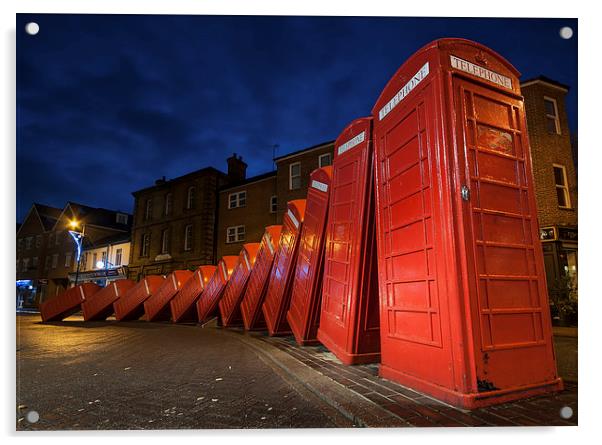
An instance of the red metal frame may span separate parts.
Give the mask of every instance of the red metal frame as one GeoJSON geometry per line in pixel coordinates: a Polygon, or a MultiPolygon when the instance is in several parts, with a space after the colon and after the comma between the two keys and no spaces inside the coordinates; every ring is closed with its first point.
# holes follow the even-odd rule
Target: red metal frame
{"type": "Polygon", "coordinates": [[[211,279],[196,303],[199,322],[203,322],[209,318],[219,314],[218,308],[218,304],[223,294],[224,289],[230,278],[233,271],[237,267],[239,256],[223,256],[217,264],[216,269],[211,279]]]}
{"type": "Polygon", "coordinates": [[[148,275],[140,280],[136,285],[129,289],[126,293],[113,303],[115,317],[118,321],[133,320],[139,319],[144,313],[144,303],[161,285],[165,279],[162,275],[148,275]]]}
{"type": "Polygon", "coordinates": [[[282,225],[274,225],[266,227],[262,238],[254,266],[249,277],[246,290],[240,306],[245,330],[262,330],[266,328],[265,320],[263,316],[262,308],[266,293],[269,281],[269,276],[272,268],[274,256],[278,246],[282,229],[282,225]]]}
{"type": "Polygon", "coordinates": [[[264,303],[262,309],[268,331],[271,336],[291,334],[291,330],[286,319],[286,314],[289,308],[292,282],[297,256],[299,234],[304,220],[306,200],[288,201],[287,211],[283,217],[283,226],[277,251],[275,255],[264,303]]]}
{"type": "Polygon", "coordinates": [[[174,323],[183,322],[198,322],[196,306],[197,301],[204,289],[215,272],[216,266],[210,265],[204,265],[198,267],[170,302],[171,318],[174,323]]]}
{"type": "Polygon", "coordinates": [[[329,349],[345,364],[355,364],[379,361],[380,354],[377,268],[374,211],[373,155],[372,147],[371,118],[361,118],[354,121],[345,128],[336,140],[333,164],[333,176],[329,205],[325,247],[325,260],[322,291],[322,300],[318,340],[329,349]]]}
{"type": "Polygon", "coordinates": [[[85,321],[93,321],[104,320],[114,313],[113,303],[123,295],[137,283],[133,280],[123,279],[110,282],[105,288],[103,288],[88,298],[82,303],[82,312],[85,321]]]}
{"type": "Polygon", "coordinates": [[[320,312],[321,292],[324,257],[324,243],[332,175],[332,166],[327,166],[313,171],[310,176],[310,185],[307,195],[307,200],[304,221],[300,236],[300,242],[297,255],[297,260],[293,280],[290,306],[287,316],[287,320],[298,344],[305,345],[318,343],[317,334],[320,312]]]}
{"type": "Polygon", "coordinates": [[[407,60],[391,79],[373,108],[376,172],[379,275],[380,280],[382,361],[379,374],[458,406],[476,408],[563,388],[556,371],[542,251],[539,240],[529,144],[517,70],[498,54],[481,44],[461,39],[441,39],[428,44],[407,60]]]}
{"type": "Polygon", "coordinates": [[[150,321],[165,321],[169,320],[171,315],[170,306],[170,301],[178,292],[182,287],[186,281],[192,277],[193,272],[188,270],[175,270],[167,276],[165,280],[162,284],[144,303],[145,320],[150,321]]]}
{"type": "Polygon", "coordinates": [[[54,321],[60,321],[79,311],[83,302],[102,289],[101,287],[93,283],[83,283],[83,284],[67,289],[55,297],[43,302],[40,306],[41,317],[43,322],[54,321]]]}
{"type": "Polygon", "coordinates": [[[234,270],[224,290],[223,295],[219,302],[219,309],[222,322],[224,327],[240,326],[244,325],[240,308],[240,304],[247,286],[248,279],[255,263],[258,250],[261,243],[246,243],[240,251],[238,264],[234,270]]]}

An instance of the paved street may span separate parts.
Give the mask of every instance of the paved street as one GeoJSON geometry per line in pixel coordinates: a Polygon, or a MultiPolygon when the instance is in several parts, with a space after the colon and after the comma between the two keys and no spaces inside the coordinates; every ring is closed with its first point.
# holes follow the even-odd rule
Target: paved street
{"type": "MultiPolygon", "coordinates": [[[[18,360],[17,377],[17,428],[24,430],[52,429],[280,428],[371,426],[375,427],[460,426],[575,425],[577,421],[577,384],[569,382],[561,393],[469,412],[456,409],[377,376],[377,365],[345,367],[322,346],[298,348],[290,337],[272,338],[257,333],[245,334],[241,331],[219,329],[212,323],[205,327],[141,322],[83,322],[78,315],[60,323],[40,324],[38,315],[19,315],[17,319],[18,360]],[[30,410],[39,412],[40,420],[34,424],[25,419],[30,410]],[[569,419],[560,418],[559,411],[568,405],[574,413],[569,419]]],[[[560,372],[576,372],[576,337],[556,339],[562,353],[558,360],[560,372]]]]}

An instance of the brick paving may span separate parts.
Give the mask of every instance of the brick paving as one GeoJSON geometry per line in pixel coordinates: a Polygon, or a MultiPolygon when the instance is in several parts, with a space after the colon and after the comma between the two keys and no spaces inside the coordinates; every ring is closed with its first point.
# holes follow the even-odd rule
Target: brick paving
{"type": "Polygon", "coordinates": [[[255,335],[257,338],[272,345],[294,357],[301,362],[388,411],[410,426],[423,427],[508,426],[576,426],[578,421],[577,410],[577,382],[565,382],[565,389],[560,393],[535,397],[515,402],[470,411],[458,409],[391,381],[378,377],[378,364],[349,366],[343,365],[334,355],[321,345],[300,347],[295,342],[293,337],[271,337],[255,335]],[[565,405],[573,409],[573,416],[569,419],[563,419],[560,415],[560,411],[565,405]]]}

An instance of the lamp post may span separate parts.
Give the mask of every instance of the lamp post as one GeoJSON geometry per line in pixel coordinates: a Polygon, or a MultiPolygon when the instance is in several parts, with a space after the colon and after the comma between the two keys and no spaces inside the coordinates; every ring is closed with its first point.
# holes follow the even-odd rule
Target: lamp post
{"type": "Polygon", "coordinates": [[[77,220],[72,220],[69,222],[69,226],[73,230],[69,230],[69,234],[73,237],[77,250],[76,258],[77,264],[75,281],[73,286],[77,286],[79,277],[81,258],[82,249],[83,241],[85,234],[85,224],[81,224],[82,228],[81,232],[76,230],[80,224],[77,220]]]}

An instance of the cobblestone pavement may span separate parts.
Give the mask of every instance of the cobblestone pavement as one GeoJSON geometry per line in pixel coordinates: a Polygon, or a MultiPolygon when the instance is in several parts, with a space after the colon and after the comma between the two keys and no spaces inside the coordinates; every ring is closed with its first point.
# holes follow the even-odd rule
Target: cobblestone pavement
{"type": "Polygon", "coordinates": [[[84,322],[77,315],[61,323],[41,324],[38,316],[23,315],[17,317],[17,430],[55,429],[142,429],[351,427],[371,423],[358,421],[363,415],[377,419],[376,425],[398,427],[564,425],[577,425],[577,384],[566,382],[564,392],[473,411],[459,410],[389,381],[378,378],[378,365],[344,366],[322,346],[298,347],[292,337],[271,338],[261,334],[219,329],[212,324],[205,327],[141,322],[84,322]],[[32,409],[41,415],[38,423],[29,423],[25,418],[32,409]],[[559,410],[567,406],[573,410],[572,418],[562,419],[559,410]],[[347,402],[346,406],[328,399],[328,393],[347,402]],[[316,390],[318,380],[327,391],[316,390]]]}
{"type": "Polygon", "coordinates": [[[231,336],[224,335],[218,328],[141,322],[82,322],[80,317],[73,317],[62,323],[40,324],[38,316],[17,316],[17,430],[30,430],[236,428],[290,428],[352,426],[350,422],[330,412],[331,408],[298,391],[252,350],[231,336]],[[37,423],[28,423],[26,414],[32,410],[37,411],[41,417],[37,423]]]}
{"type": "Polygon", "coordinates": [[[335,356],[322,346],[311,346],[299,347],[292,337],[276,337],[258,336],[258,339],[273,345],[293,356],[303,363],[350,390],[359,394],[395,415],[400,420],[394,426],[438,427],[443,426],[453,427],[464,426],[554,426],[577,425],[577,384],[573,382],[565,382],[565,390],[557,394],[534,397],[529,399],[471,411],[457,409],[390,381],[378,377],[378,364],[368,365],[345,366],[335,356]],[[568,419],[563,419],[560,414],[561,409],[568,406],[572,411],[572,416],[568,419]]]}

